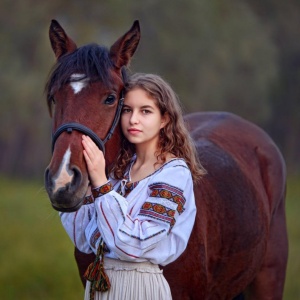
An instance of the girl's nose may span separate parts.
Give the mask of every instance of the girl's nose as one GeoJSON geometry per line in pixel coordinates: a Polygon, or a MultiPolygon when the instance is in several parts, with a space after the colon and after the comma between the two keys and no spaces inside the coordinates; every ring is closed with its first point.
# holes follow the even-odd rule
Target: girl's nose
{"type": "Polygon", "coordinates": [[[132,112],[130,119],[130,123],[133,124],[137,124],[138,122],[138,117],[137,112],[132,112]]]}

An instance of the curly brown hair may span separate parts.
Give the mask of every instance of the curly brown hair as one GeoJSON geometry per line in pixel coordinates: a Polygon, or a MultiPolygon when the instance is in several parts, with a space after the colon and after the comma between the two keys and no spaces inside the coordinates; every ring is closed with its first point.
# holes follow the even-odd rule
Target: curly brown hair
{"type": "MultiPolygon", "coordinates": [[[[169,153],[176,157],[184,159],[190,169],[194,182],[201,178],[206,172],[205,170],[199,161],[197,154],[196,149],[185,124],[179,100],[177,96],[168,83],[163,80],[159,75],[150,74],[136,73],[129,78],[125,91],[125,98],[127,92],[137,88],[144,90],[150,97],[156,100],[156,104],[160,110],[162,116],[168,113],[169,121],[162,130],[161,128],[158,149],[156,153],[157,159],[157,164],[162,164],[166,162],[166,158],[169,153]]],[[[119,179],[123,179],[127,166],[135,152],[135,145],[131,143],[123,136],[122,141],[122,146],[115,164],[112,170],[114,178],[119,179]]]]}

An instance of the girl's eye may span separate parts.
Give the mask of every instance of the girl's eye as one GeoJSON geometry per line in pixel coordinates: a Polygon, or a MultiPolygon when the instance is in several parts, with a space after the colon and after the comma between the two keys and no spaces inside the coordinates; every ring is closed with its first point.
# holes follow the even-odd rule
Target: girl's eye
{"type": "Polygon", "coordinates": [[[142,111],[143,114],[147,114],[151,113],[151,111],[146,109],[142,111]]]}
{"type": "Polygon", "coordinates": [[[111,105],[115,102],[116,98],[114,95],[109,95],[105,100],[105,102],[104,103],[108,105],[111,105]]]}
{"type": "Polygon", "coordinates": [[[130,111],[130,109],[128,108],[123,108],[122,113],[129,113],[130,111]]]}

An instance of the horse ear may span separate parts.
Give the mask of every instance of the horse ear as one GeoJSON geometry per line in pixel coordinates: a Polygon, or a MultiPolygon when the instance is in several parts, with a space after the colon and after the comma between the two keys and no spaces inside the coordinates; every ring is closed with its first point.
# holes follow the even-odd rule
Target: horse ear
{"type": "Polygon", "coordinates": [[[75,51],[77,48],[76,44],[74,43],[72,39],[68,37],[64,30],[61,26],[56,20],[52,20],[51,23],[49,30],[49,36],[52,48],[54,52],[57,59],[58,59],[63,55],[75,51]]]}
{"type": "Polygon", "coordinates": [[[132,57],[136,50],[140,40],[140,30],[139,21],[136,20],[133,24],[129,31],[127,32],[121,37],[111,46],[110,51],[110,57],[116,67],[119,69],[123,66],[128,65],[132,57]]]}

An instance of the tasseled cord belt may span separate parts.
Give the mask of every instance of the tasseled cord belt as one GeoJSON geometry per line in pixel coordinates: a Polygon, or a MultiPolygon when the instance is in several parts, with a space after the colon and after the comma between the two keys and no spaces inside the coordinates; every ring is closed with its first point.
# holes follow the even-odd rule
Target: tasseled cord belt
{"type": "Polygon", "coordinates": [[[93,300],[96,291],[105,292],[109,290],[111,286],[110,281],[104,269],[104,241],[102,240],[99,245],[98,248],[96,256],[95,261],[89,265],[84,275],[85,279],[86,279],[91,282],[90,283],[90,300],[93,300]]]}

